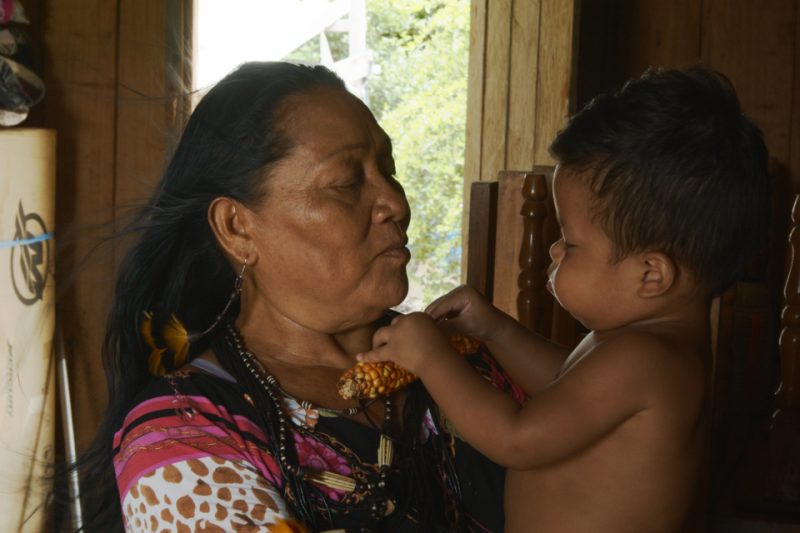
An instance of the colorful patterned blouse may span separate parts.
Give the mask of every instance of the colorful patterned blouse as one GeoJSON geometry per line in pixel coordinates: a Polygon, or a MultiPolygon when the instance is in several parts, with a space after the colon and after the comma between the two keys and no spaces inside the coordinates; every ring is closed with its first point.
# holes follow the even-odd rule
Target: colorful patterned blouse
{"type": "MultiPolygon", "coordinates": [[[[227,372],[200,359],[187,367],[155,381],[140,397],[114,438],[114,462],[126,531],[211,531],[290,532],[286,519],[292,518],[286,503],[283,476],[267,445],[267,436],[253,420],[259,419],[250,401],[227,372]]],[[[333,472],[350,480],[375,467],[380,431],[324,410],[304,407],[291,398],[284,398],[284,408],[291,421],[293,438],[300,466],[307,472],[333,472]]],[[[420,456],[434,463],[436,455],[428,449],[435,442],[451,442],[463,510],[459,531],[478,532],[502,531],[503,470],[457,438],[430,438],[450,435],[440,432],[429,409],[421,419],[422,447],[420,456]]],[[[341,528],[351,531],[449,531],[443,527],[425,526],[413,502],[421,499],[444,503],[443,489],[430,483],[414,486],[407,481],[411,470],[398,467],[392,488],[397,496],[397,509],[377,524],[355,510],[358,498],[351,488],[319,484],[317,496],[334,517],[332,529],[341,528]]],[[[482,345],[469,358],[484,377],[522,402],[523,392],[513,385],[482,345]]],[[[425,393],[418,381],[410,387],[409,396],[425,393]]],[[[396,461],[402,466],[404,456],[401,450],[396,461]]],[[[440,465],[432,464],[429,469],[436,470],[440,465]]]]}

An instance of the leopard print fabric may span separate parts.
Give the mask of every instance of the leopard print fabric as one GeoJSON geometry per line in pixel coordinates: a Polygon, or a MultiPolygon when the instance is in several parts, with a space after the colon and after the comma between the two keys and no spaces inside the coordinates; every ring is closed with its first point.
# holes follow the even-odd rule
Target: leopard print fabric
{"type": "Polygon", "coordinates": [[[141,477],[129,490],[122,503],[126,532],[271,532],[286,531],[282,523],[289,515],[282,499],[272,486],[256,471],[244,465],[215,457],[201,457],[163,466],[141,477]]]}

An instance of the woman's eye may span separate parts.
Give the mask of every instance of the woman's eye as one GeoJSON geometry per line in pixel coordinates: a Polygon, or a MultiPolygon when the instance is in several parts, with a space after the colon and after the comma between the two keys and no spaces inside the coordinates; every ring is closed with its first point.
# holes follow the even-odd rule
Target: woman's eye
{"type": "Polygon", "coordinates": [[[362,176],[352,176],[338,180],[333,183],[333,188],[338,190],[349,191],[354,190],[360,187],[363,182],[362,176]]]}

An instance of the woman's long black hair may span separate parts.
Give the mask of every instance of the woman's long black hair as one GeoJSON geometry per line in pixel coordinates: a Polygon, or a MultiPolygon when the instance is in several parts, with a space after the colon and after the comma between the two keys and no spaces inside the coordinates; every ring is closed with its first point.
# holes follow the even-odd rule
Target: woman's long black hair
{"type": "MultiPolygon", "coordinates": [[[[290,141],[281,130],[281,105],[287,97],[325,86],[345,89],[344,82],[328,69],[278,62],[252,62],[241,65],[209,90],[191,115],[168,166],[150,199],[123,233],[133,235],[132,244],[120,266],[109,313],[102,352],[108,391],[108,406],[92,445],[73,467],[81,473],[85,529],[92,531],[122,531],[121,510],[112,459],[112,440],[137,396],[154,378],[148,370],[149,348],[145,345],[140,330],[145,311],[152,311],[154,324],[162,323],[175,312],[190,330],[199,331],[208,327],[225,304],[232,288],[235,273],[223,254],[207,221],[208,205],[219,196],[231,197],[247,205],[256,205],[265,195],[265,183],[274,164],[285,156],[291,148],[290,141]]],[[[213,335],[203,343],[207,346],[214,340],[213,335]]]]}

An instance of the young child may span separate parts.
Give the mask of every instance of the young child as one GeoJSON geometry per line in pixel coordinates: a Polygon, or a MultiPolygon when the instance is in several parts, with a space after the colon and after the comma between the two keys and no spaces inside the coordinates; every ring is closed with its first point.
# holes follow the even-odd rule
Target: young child
{"type": "Polygon", "coordinates": [[[701,67],[651,71],[614,93],[598,97],[570,119],[549,148],[558,163],[553,181],[553,196],[562,237],[550,248],[549,289],[561,305],[591,331],[571,353],[530,331],[489,304],[476,291],[464,286],[436,300],[425,312],[406,315],[374,334],[374,350],[360,357],[367,361],[392,360],[417,374],[460,435],[487,456],[508,469],[506,487],[506,530],[513,532],[676,532],[682,528],[693,500],[707,432],[710,340],[709,307],[711,298],[740,276],[753,257],[768,223],[769,199],[766,150],[759,130],[742,114],[733,88],[724,76],[701,67]],[[444,332],[472,335],[483,341],[529,397],[521,406],[483,380],[449,346],[444,332]]]}

